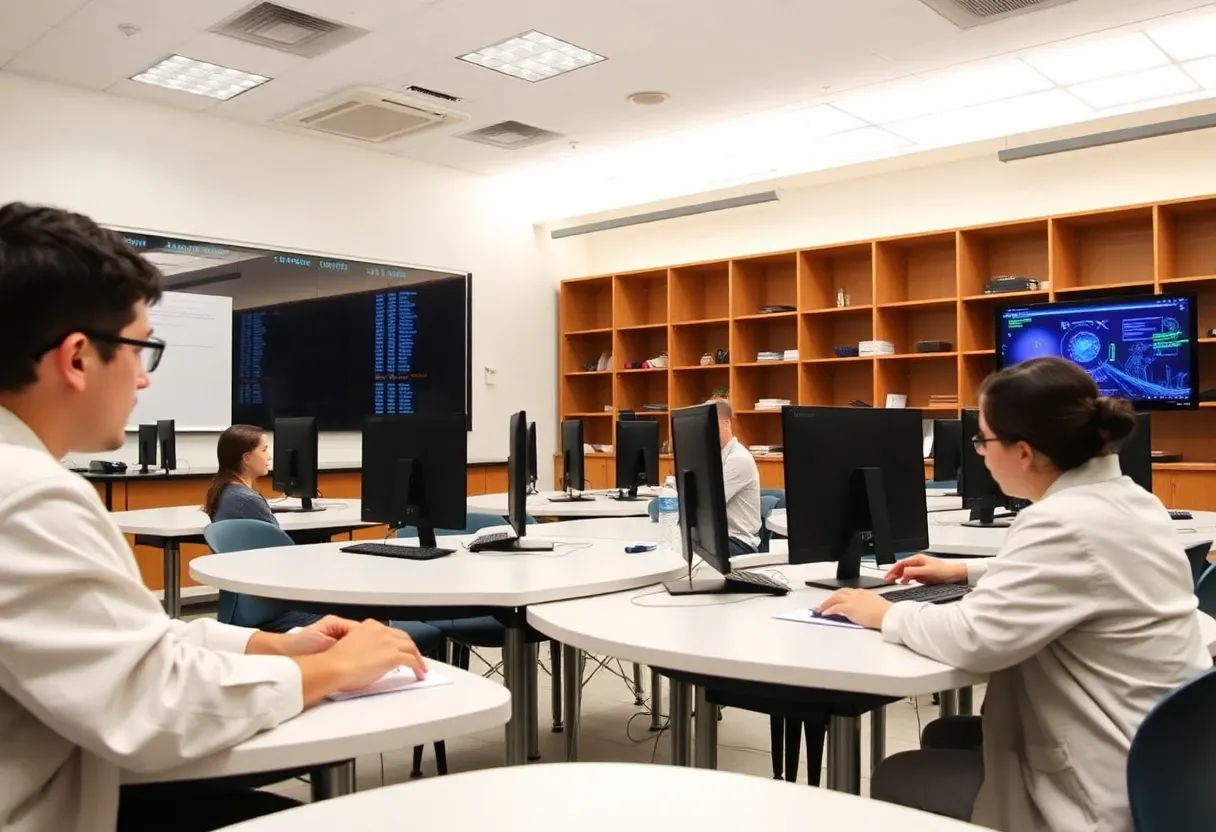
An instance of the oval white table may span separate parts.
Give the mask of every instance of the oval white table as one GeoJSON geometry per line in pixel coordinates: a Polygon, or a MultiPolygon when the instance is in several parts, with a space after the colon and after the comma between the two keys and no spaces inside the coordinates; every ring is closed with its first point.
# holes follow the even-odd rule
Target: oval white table
{"type": "MultiPolygon", "coordinates": [[[[588,500],[569,502],[551,502],[548,497],[560,496],[558,492],[528,495],[527,510],[530,515],[539,519],[574,519],[647,516],[649,503],[654,495],[643,496],[634,501],[617,501],[606,492],[587,492],[588,500]]],[[[467,501],[468,508],[475,511],[505,515],[508,509],[506,493],[496,493],[469,497],[467,501]]]]}
{"type": "Polygon", "coordinates": [[[748,775],[639,764],[587,763],[490,769],[380,788],[335,800],[304,806],[230,827],[231,832],[333,832],[337,829],[356,828],[362,832],[396,832],[407,827],[467,830],[527,830],[531,832],[566,832],[573,829],[621,830],[637,828],[641,817],[645,828],[681,828],[707,832],[738,832],[743,829],[799,830],[810,826],[833,830],[899,830],[903,832],[967,832],[980,827],[888,803],[748,775]],[[555,800],[538,800],[540,790],[559,797],[555,800]]]}
{"type": "Polygon", "coordinates": [[[503,675],[512,697],[512,715],[506,731],[507,764],[522,764],[526,758],[528,723],[536,724],[536,688],[529,681],[535,674],[535,646],[526,645],[526,609],[535,604],[644,587],[681,575],[687,567],[676,555],[626,554],[620,541],[587,540],[556,543],[553,552],[472,554],[460,548],[469,537],[440,537],[440,545],[459,550],[453,556],[422,562],[340,552],[343,543],[286,547],[196,558],[189,564],[193,577],[219,589],[290,603],[294,608],[400,620],[460,618],[492,614],[504,624],[503,675]]]}
{"type": "Polygon", "coordinates": [[[150,774],[123,773],[123,783],[167,782],[234,776],[302,768],[322,768],[321,776],[312,777],[313,799],[330,798],[353,790],[353,758],[426,744],[453,737],[467,735],[506,724],[510,714],[510,693],[498,683],[445,664],[431,661],[430,666],[449,680],[450,684],[321,704],[271,730],[257,735],[232,748],[167,771],[150,774]]]}

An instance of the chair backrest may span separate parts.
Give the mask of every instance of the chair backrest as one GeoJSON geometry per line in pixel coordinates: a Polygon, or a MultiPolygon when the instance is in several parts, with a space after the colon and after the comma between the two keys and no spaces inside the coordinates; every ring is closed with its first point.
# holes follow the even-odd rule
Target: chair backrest
{"type": "Polygon", "coordinates": [[[780,509],[786,507],[786,494],[784,488],[761,488],[760,493],[762,498],[769,496],[776,498],[776,502],[773,509],[780,509]]]}
{"type": "Polygon", "coordinates": [[[1198,601],[1199,610],[1211,616],[1216,616],[1216,565],[1211,565],[1204,571],[1197,584],[1195,590],[1198,601]]]}
{"type": "Polygon", "coordinates": [[[758,547],[758,551],[764,553],[768,552],[770,548],[772,534],[767,525],[767,520],[772,512],[778,505],[779,501],[776,496],[762,493],[760,500],[761,506],[761,515],[760,542],[758,547]]]}
{"type": "Polygon", "coordinates": [[[957,489],[957,480],[943,480],[939,481],[935,480],[926,480],[925,483],[927,489],[947,489],[952,490],[957,489]]]}
{"type": "MultiPolygon", "coordinates": [[[[467,512],[465,529],[455,530],[435,529],[437,535],[462,535],[474,533],[488,527],[504,525],[507,521],[503,515],[478,512],[467,512]]],[[[418,536],[416,527],[408,526],[397,531],[397,538],[414,538],[418,536]]],[[[526,524],[531,525],[536,523],[536,519],[529,515],[526,519],[526,524]]]]}
{"type": "MultiPolygon", "coordinates": [[[[250,550],[294,545],[294,541],[277,526],[260,520],[248,519],[231,519],[212,523],[204,529],[203,536],[211,550],[218,555],[250,550]]],[[[279,614],[279,607],[262,600],[225,591],[220,591],[218,604],[217,619],[222,623],[255,628],[270,621],[279,614]]]]}
{"type": "Polygon", "coordinates": [[[1149,713],[1136,732],[1129,751],[1127,769],[1127,783],[1134,830],[1139,832],[1205,832],[1212,829],[1216,815],[1216,709],[1216,670],[1208,670],[1185,683],[1164,697],[1149,713]]]}
{"type": "Polygon", "coordinates": [[[1210,565],[1207,559],[1209,553],[1212,545],[1210,541],[1205,541],[1192,545],[1186,548],[1186,554],[1191,567],[1194,584],[1197,587],[1201,578],[1210,565]]]}

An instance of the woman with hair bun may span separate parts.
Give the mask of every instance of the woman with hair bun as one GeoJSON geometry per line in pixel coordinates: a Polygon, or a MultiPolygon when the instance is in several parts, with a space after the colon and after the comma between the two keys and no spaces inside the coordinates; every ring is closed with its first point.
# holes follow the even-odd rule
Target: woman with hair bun
{"type": "Polygon", "coordinates": [[[980,389],[980,432],[972,441],[1005,495],[1033,501],[1019,514],[995,558],[948,561],[917,555],[898,562],[887,577],[905,582],[970,584],[974,589],[956,604],[892,603],[864,590],[839,590],[819,608],[881,631],[884,639],[960,669],[990,674],[982,716],[941,719],[925,727],[921,750],[894,755],[878,766],[871,781],[871,796],[1010,832],[1132,832],[1125,770],[1131,740],[1149,710],[1170,690],[1213,665],[1200,635],[1190,567],[1168,514],[1157,498],[1122,475],[1115,451],[1136,427],[1129,402],[1101,396],[1093,380],[1078,366],[1060,358],[1026,360],[989,377],[980,389]]]}

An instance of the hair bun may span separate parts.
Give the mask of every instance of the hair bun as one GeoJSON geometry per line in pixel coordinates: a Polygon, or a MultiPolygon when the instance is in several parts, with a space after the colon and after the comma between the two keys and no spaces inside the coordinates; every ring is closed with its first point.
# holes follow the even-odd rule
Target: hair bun
{"type": "Polygon", "coordinates": [[[1119,444],[1133,433],[1136,426],[1134,410],[1130,402],[1125,399],[1105,396],[1100,396],[1094,400],[1094,412],[1096,426],[1106,444],[1119,444]]]}

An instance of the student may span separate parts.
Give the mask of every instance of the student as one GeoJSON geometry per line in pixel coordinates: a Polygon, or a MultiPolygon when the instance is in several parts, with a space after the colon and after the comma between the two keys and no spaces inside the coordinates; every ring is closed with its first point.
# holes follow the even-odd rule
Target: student
{"type": "Polygon", "coordinates": [[[989,378],[980,390],[980,433],[972,440],[1004,494],[1033,501],[1015,520],[996,558],[948,562],[918,555],[897,563],[888,577],[930,583],[969,582],[974,590],[955,604],[889,603],[873,592],[841,589],[820,607],[882,632],[884,639],[961,669],[990,675],[982,717],[929,724],[921,750],[895,755],[879,765],[871,781],[871,796],[1010,832],[1058,830],[1132,831],[1125,769],[1131,739],[1149,710],[1168,692],[1213,664],[1200,635],[1190,568],[1168,514],[1156,497],[1122,475],[1115,451],[1136,425],[1128,402],[1103,396],[1081,367],[1059,358],[1024,361],[989,378]]]}
{"type": "Polygon", "coordinates": [[[713,399],[709,403],[714,404],[717,412],[722,453],[723,473],[730,552],[731,557],[756,552],[760,542],[761,516],[759,475],[757,465],[751,453],[738,441],[733,432],[733,412],[728,401],[721,399],[713,399]]]}
{"type": "Polygon", "coordinates": [[[246,425],[233,425],[220,435],[217,445],[218,469],[209,487],[204,504],[204,512],[215,522],[231,519],[255,519],[279,525],[266,500],[255,488],[256,480],[270,472],[270,455],[266,434],[259,428],[246,425]]]}
{"type": "Polygon", "coordinates": [[[138,391],[146,387],[166,345],[152,336],[147,306],[160,298],[159,272],[115,234],[81,215],[16,203],[0,207],[0,527],[0,722],[4,727],[0,774],[0,828],[22,832],[101,832],[168,828],[202,832],[291,805],[291,801],[257,791],[216,793],[217,784],[161,787],[119,787],[121,769],[155,773],[233,746],[300,713],[337,690],[361,687],[402,664],[426,671],[417,649],[406,634],[373,621],[358,624],[331,617],[296,635],[276,635],[223,625],[213,620],[171,621],[141,579],[131,550],[90,484],[60,464],[66,453],[118,450],[138,391]]]}

